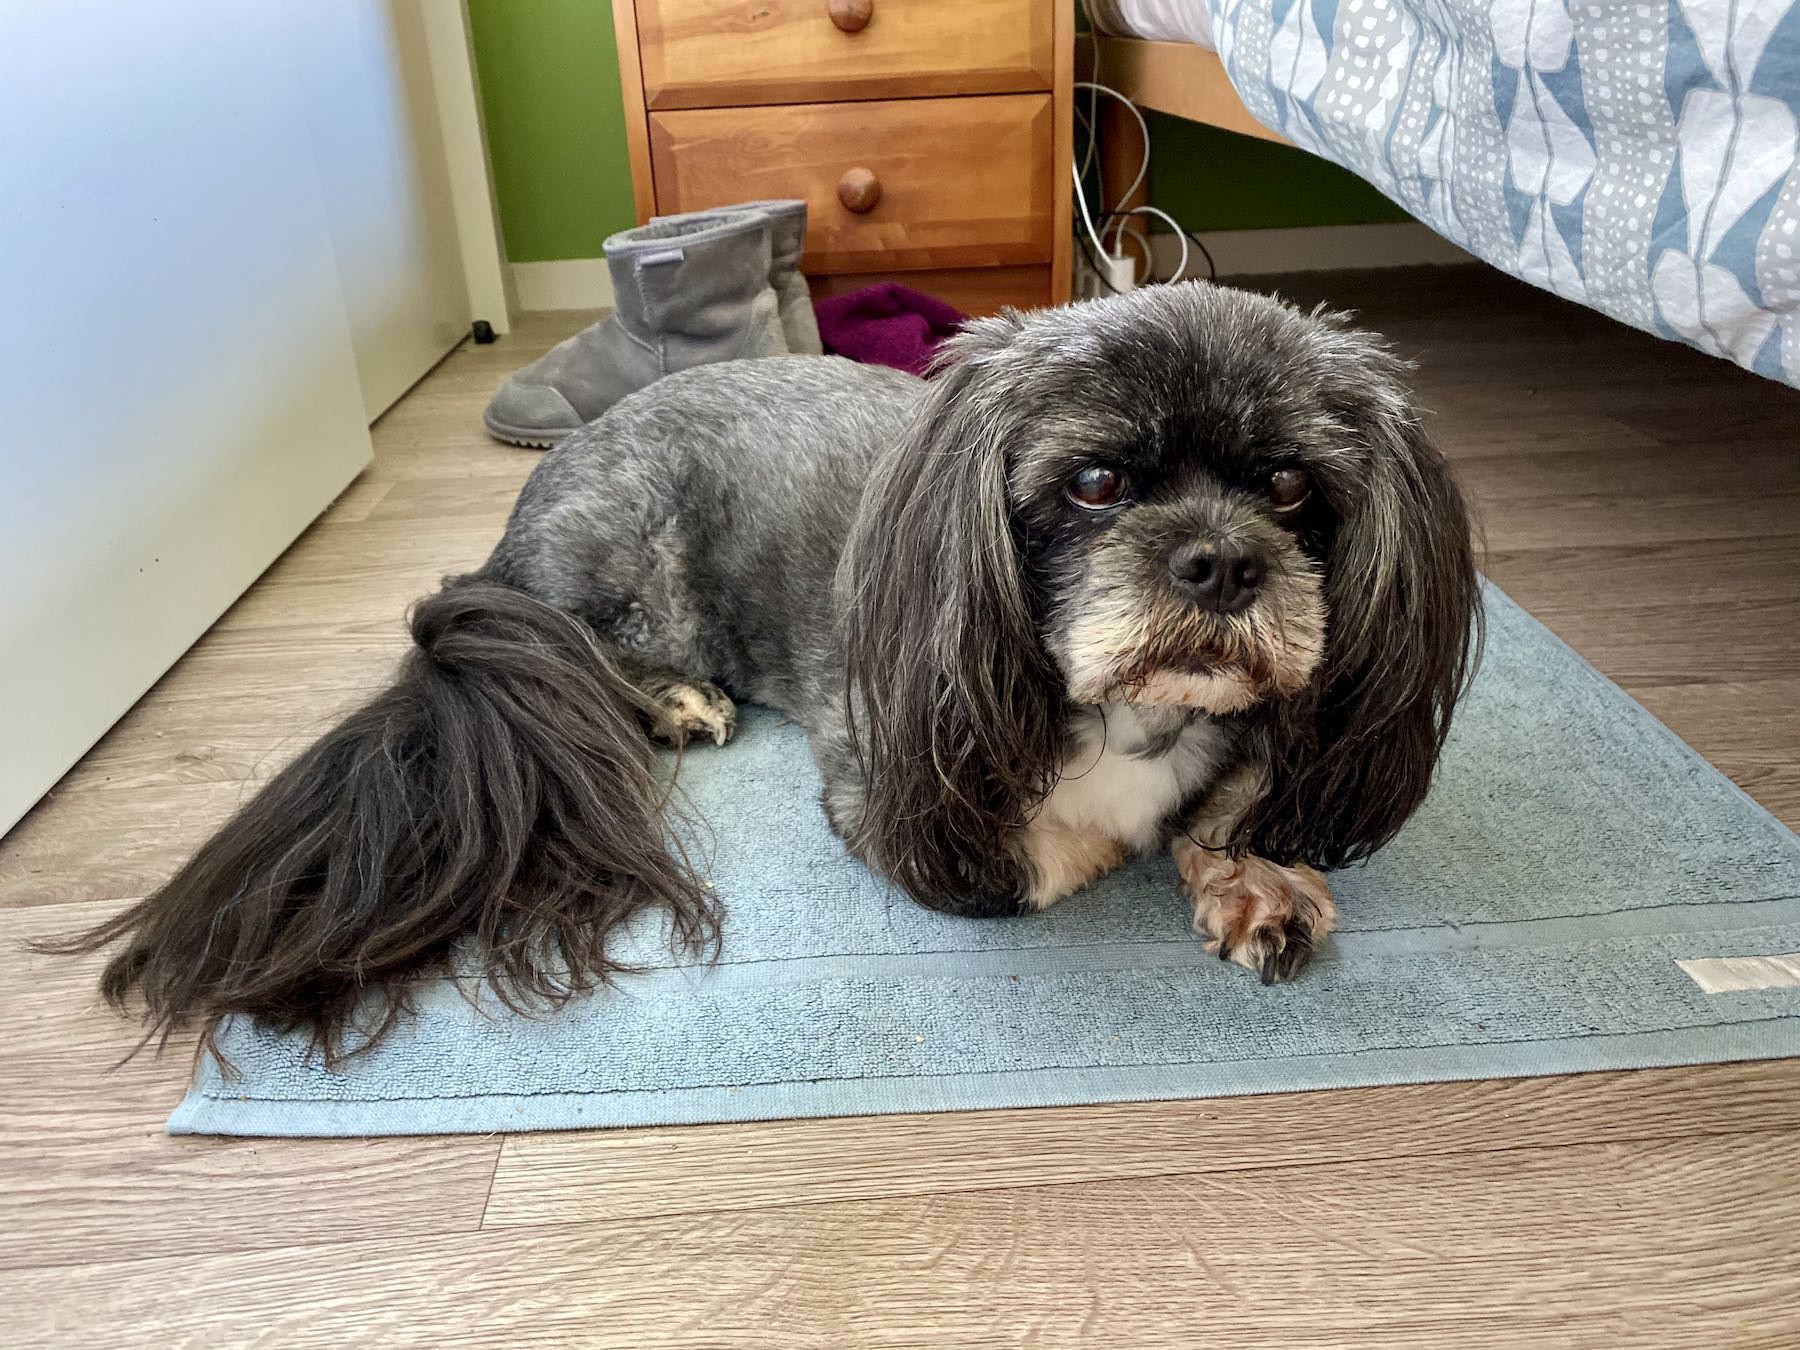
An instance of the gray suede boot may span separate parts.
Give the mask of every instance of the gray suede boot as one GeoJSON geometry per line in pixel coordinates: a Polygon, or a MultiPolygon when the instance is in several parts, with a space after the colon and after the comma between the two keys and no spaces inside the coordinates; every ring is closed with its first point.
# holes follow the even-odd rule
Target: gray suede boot
{"type": "Polygon", "coordinates": [[[763,212],[769,220],[771,251],[770,283],[778,298],[781,320],[790,351],[797,354],[821,355],[823,350],[807,282],[797,269],[804,250],[807,222],[807,205],[804,200],[784,199],[745,203],[741,209],[763,212]]]}
{"type": "MultiPolygon", "coordinates": [[[[797,354],[824,354],[807,282],[797,269],[804,251],[808,211],[807,203],[800,199],[774,199],[744,203],[729,209],[759,212],[768,218],[771,249],[770,284],[778,299],[783,329],[790,352],[797,354]]],[[[676,221],[690,218],[685,214],[652,218],[657,221],[676,221]]]]}
{"type": "Polygon", "coordinates": [[[661,220],[612,236],[604,243],[616,301],[613,315],[566,340],[507,380],[488,405],[483,422],[496,439],[523,446],[546,448],[636,390],[669,373],[710,362],[787,353],[777,298],[769,282],[771,262],[768,218],[763,212],[732,209],[661,220]]]}

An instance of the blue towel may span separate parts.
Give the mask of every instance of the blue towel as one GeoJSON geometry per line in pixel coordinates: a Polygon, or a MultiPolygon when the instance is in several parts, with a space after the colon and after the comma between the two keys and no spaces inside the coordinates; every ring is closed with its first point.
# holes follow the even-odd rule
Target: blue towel
{"type": "Polygon", "coordinates": [[[1486,590],[1491,639],[1481,672],[1458,718],[1432,796],[1395,842],[1368,864],[1333,875],[1342,927],[1297,983],[1271,988],[1203,951],[1168,858],[1143,859],[1040,916],[1004,921],[961,920],[919,909],[847,857],[824,823],[804,734],[771,713],[748,711],[730,748],[690,750],[680,772],[685,795],[710,829],[697,843],[728,913],[721,965],[673,967],[656,922],[628,935],[634,953],[657,968],[538,1019],[509,1014],[486,990],[465,998],[447,977],[423,982],[417,1015],[373,1050],[329,1070],[306,1056],[304,1040],[238,1021],[221,1038],[235,1077],[209,1061],[169,1123],[171,1133],[345,1135],[518,1130],[1174,1098],[1756,1058],[1800,1053],[1800,989],[1706,994],[1677,960],[1800,951],[1800,840],[1493,587],[1486,590]]]}

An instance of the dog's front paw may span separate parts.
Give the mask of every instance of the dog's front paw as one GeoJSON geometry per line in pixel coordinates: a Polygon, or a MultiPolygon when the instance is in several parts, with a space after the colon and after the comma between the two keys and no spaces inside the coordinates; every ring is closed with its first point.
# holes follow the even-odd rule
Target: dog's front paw
{"type": "Polygon", "coordinates": [[[736,710],[734,703],[721,689],[707,681],[671,685],[656,693],[661,712],[651,730],[655,739],[679,747],[696,735],[705,736],[721,747],[725,745],[735,732],[736,710]]]}
{"type": "Polygon", "coordinates": [[[1323,875],[1306,865],[1285,867],[1256,856],[1232,857],[1191,846],[1175,849],[1181,880],[1195,907],[1195,928],[1208,934],[1207,949],[1258,973],[1265,986],[1295,976],[1335,925],[1336,908],[1323,875]]]}

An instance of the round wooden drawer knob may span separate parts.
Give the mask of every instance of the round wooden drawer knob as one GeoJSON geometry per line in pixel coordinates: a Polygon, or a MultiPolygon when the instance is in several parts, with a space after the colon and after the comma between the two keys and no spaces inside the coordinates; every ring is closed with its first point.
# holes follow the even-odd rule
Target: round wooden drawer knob
{"type": "Polygon", "coordinates": [[[865,167],[855,167],[845,172],[838,185],[837,194],[840,201],[847,210],[860,215],[871,210],[879,203],[882,193],[881,183],[875,173],[865,167]]]}
{"type": "Polygon", "coordinates": [[[832,22],[837,28],[846,33],[860,32],[871,21],[874,5],[873,0],[829,0],[828,11],[832,22]]]}

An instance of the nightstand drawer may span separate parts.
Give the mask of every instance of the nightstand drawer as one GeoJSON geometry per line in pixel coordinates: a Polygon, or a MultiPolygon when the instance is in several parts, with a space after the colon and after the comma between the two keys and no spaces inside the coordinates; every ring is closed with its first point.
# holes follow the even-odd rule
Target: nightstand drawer
{"type": "Polygon", "coordinates": [[[939,269],[901,272],[881,271],[868,274],[816,274],[808,280],[814,299],[846,294],[867,286],[903,277],[905,284],[931,295],[972,316],[979,317],[997,313],[1004,307],[1030,309],[1056,303],[1051,264],[1029,264],[1012,266],[959,269],[939,269]]]}
{"type": "Polygon", "coordinates": [[[962,93],[996,93],[1051,89],[1054,72],[1054,7],[1043,0],[636,0],[637,31],[645,104],[651,110],[962,93]],[[845,32],[866,16],[865,26],[845,32]]]}
{"type": "Polygon", "coordinates": [[[809,203],[808,251],[801,267],[808,273],[846,273],[888,269],[979,267],[1051,261],[1053,253],[1053,108],[1049,94],[660,112],[648,116],[656,211],[666,214],[765,198],[804,197],[809,203]]]}

